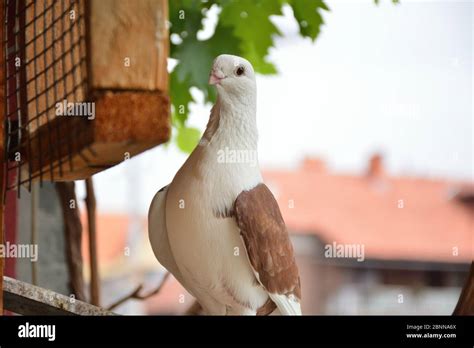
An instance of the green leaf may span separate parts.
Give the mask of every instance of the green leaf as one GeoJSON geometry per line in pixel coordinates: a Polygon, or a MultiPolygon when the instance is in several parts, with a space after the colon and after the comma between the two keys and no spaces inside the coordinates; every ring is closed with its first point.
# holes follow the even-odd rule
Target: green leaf
{"type": "Polygon", "coordinates": [[[172,121],[174,126],[178,127],[180,126],[184,126],[188,115],[189,109],[189,104],[194,100],[190,92],[190,80],[179,81],[177,76],[176,68],[170,75],[170,82],[171,86],[170,91],[171,97],[171,101],[173,108],[172,121]]]}
{"type": "Polygon", "coordinates": [[[282,35],[270,19],[271,15],[281,15],[281,3],[278,1],[256,0],[241,0],[239,1],[227,1],[222,3],[222,11],[219,18],[223,25],[229,27],[233,27],[233,34],[242,41],[239,47],[243,57],[248,59],[254,66],[255,71],[266,74],[276,73],[276,68],[265,59],[268,54],[269,48],[273,46],[273,38],[282,35]]]}
{"type": "MultiPolygon", "coordinates": [[[[401,2],[398,0],[392,0],[392,3],[395,5],[397,5],[401,2]]],[[[374,0],[375,5],[376,5],[378,6],[380,2],[379,0],[374,0]]]]}
{"type": "Polygon", "coordinates": [[[251,62],[253,66],[255,71],[264,75],[269,75],[276,74],[277,70],[273,63],[269,62],[265,56],[260,56],[254,47],[251,43],[244,43],[243,46],[246,53],[245,53],[244,57],[251,62]]]}
{"type": "MultiPolygon", "coordinates": [[[[186,88],[188,93],[181,90],[175,93],[181,97],[179,102],[191,102],[192,98],[189,94],[189,88],[193,86],[201,90],[204,94],[206,102],[215,100],[216,95],[215,88],[208,85],[209,74],[214,58],[219,55],[225,53],[229,54],[242,55],[242,53],[239,49],[240,44],[240,40],[233,34],[231,29],[218,24],[214,35],[206,41],[200,41],[195,38],[189,37],[184,40],[182,44],[176,46],[175,53],[175,58],[179,61],[173,72],[171,80],[171,85],[172,99],[174,98],[175,89],[186,88]]],[[[174,100],[173,105],[177,105],[174,100]]],[[[186,103],[186,110],[188,108],[186,103]]]]}
{"type": "Polygon", "coordinates": [[[177,49],[176,56],[179,62],[175,69],[179,83],[190,79],[192,85],[200,89],[204,89],[206,87],[210,69],[213,59],[211,52],[206,46],[203,41],[199,41],[193,38],[186,38],[183,42],[177,49]]]}
{"type": "Polygon", "coordinates": [[[203,15],[202,10],[203,6],[201,0],[169,0],[169,20],[171,23],[169,30],[171,34],[180,34],[186,31],[189,36],[196,36],[197,32],[202,29],[202,23],[203,15]]]}
{"type": "Polygon", "coordinates": [[[186,153],[191,153],[198,143],[201,137],[201,133],[199,129],[190,127],[182,127],[177,129],[177,133],[176,140],[178,148],[182,151],[186,153]]]}
{"type": "Polygon", "coordinates": [[[300,33],[303,37],[309,37],[314,41],[318,36],[320,32],[320,29],[324,21],[321,15],[321,10],[325,10],[328,11],[329,9],[325,3],[321,0],[290,0],[289,3],[293,9],[294,15],[299,25],[300,33]]]}

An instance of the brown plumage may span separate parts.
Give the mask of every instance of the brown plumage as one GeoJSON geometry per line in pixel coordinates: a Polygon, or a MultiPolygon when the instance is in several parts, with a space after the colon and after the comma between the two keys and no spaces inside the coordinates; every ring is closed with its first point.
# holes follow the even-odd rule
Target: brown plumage
{"type": "Polygon", "coordinates": [[[235,201],[233,210],[253,269],[258,275],[260,282],[268,292],[272,293],[288,295],[292,294],[301,300],[300,280],[292,246],[287,229],[276,201],[273,195],[263,182],[251,190],[242,192],[235,201]]]}

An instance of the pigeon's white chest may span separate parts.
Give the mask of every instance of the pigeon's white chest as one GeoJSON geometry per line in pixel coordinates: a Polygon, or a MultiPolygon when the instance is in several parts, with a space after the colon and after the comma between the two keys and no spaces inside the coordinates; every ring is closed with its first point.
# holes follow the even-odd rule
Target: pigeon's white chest
{"type": "Polygon", "coordinates": [[[251,269],[235,218],[221,216],[233,207],[233,203],[240,192],[252,188],[262,181],[258,168],[247,165],[242,166],[237,163],[221,163],[213,158],[217,153],[209,151],[194,154],[177,174],[172,183],[168,192],[166,204],[166,212],[167,230],[171,248],[180,270],[192,289],[188,289],[197,297],[202,293],[210,294],[219,302],[230,305],[234,294],[242,301],[250,301],[252,306],[258,307],[265,302],[267,295],[255,282],[255,277],[251,269]]]}

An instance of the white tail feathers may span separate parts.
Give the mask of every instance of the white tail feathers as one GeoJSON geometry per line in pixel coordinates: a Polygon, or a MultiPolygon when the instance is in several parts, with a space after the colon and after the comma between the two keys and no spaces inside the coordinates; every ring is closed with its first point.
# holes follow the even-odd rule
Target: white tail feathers
{"type": "Polygon", "coordinates": [[[276,294],[269,294],[270,297],[274,303],[275,303],[282,315],[302,315],[301,306],[297,298],[292,295],[286,296],[288,295],[276,294]]]}

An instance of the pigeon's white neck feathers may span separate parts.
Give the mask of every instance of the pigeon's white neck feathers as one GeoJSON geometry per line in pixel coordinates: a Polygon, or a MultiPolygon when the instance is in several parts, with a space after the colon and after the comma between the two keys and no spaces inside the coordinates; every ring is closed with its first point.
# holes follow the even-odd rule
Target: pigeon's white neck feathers
{"type": "MultiPolygon", "coordinates": [[[[217,216],[226,215],[232,208],[234,201],[242,191],[251,189],[263,181],[259,168],[257,147],[258,137],[256,118],[256,86],[252,68],[249,62],[239,60],[239,64],[245,64],[246,71],[244,76],[234,74],[235,68],[228,58],[230,56],[220,56],[216,59],[211,76],[217,86],[218,98],[212,109],[209,121],[204,134],[200,142],[180,171],[194,173],[196,179],[205,183],[200,186],[201,196],[210,199],[207,203],[217,216]]],[[[183,181],[190,179],[186,177],[183,181]]]]}
{"type": "Polygon", "coordinates": [[[210,118],[203,136],[204,141],[201,143],[213,143],[217,146],[226,146],[241,150],[246,149],[257,151],[258,134],[256,120],[256,102],[255,93],[244,98],[236,98],[226,95],[222,96],[220,92],[216,102],[211,112],[210,118]]]}

